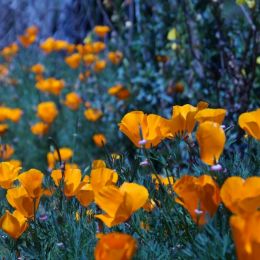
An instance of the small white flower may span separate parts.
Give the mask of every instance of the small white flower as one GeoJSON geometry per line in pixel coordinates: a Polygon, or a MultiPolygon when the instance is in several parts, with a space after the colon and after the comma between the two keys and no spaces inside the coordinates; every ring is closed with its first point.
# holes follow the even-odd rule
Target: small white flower
{"type": "Polygon", "coordinates": [[[198,209],[195,209],[194,211],[196,215],[202,215],[203,213],[204,212],[198,209]]]}
{"type": "Polygon", "coordinates": [[[219,164],[215,164],[217,165],[212,165],[211,167],[211,171],[222,171],[223,169],[221,165],[219,164]]]}
{"type": "Polygon", "coordinates": [[[149,165],[149,163],[147,159],[143,160],[145,161],[140,162],[140,166],[145,166],[149,165]]]}
{"type": "Polygon", "coordinates": [[[126,21],[125,24],[126,29],[127,28],[131,28],[132,26],[132,22],[130,21],[126,21]]]}
{"type": "Polygon", "coordinates": [[[147,140],[143,139],[138,142],[140,146],[141,145],[145,145],[147,142],[147,140]]]}

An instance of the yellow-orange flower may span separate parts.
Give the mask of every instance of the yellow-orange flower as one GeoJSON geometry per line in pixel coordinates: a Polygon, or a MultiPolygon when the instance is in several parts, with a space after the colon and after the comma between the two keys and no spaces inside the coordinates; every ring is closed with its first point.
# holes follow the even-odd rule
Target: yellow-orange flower
{"type": "Polygon", "coordinates": [[[106,164],[104,160],[94,160],[92,163],[92,169],[105,168],[106,166],[106,164]]]}
{"type": "Polygon", "coordinates": [[[95,63],[93,68],[96,73],[98,73],[104,70],[106,66],[106,61],[104,60],[97,60],[95,63]]]}
{"type": "Polygon", "coordinates": [[[43,79],[37,82],[36,84],[36,88],[44,92],[48,92],[53,94],[55,95],[59,95],[65,86],[65,84],[64,80],[59,80],[55,78],[46,78],[48,79],[43,79]]]}
{"type": "Polygon", "coordinates": [[[195,119],[200,123],[207,121],[210,121],[215,122],[221,125],[223,122],[226,115],[226,110],[224,109],[218,109],[206,108],[200,111],[195,115],[195,119]]]}
{"type": "Polygon", "coordinates": [[[26,190],[23,186],[18,187],[14,188],[8,190],[7,193],[6,198],[10,205],[20,212],[21,214],[27,218],[32,218],[34,215],[34,210],[37,210],[39,203],[39,198],[37,198],[34,204],[34,201],[29,195],[26,190]]]}
{"type": "Polygon", "coordinates": [[[65,99],[64,104],[69,108],[73,110],[77,110],[82,102],[82,100],[78,94],[74,92],[71,92],[67,94],[65,99]]]}
{"type": "Polygon", "coordinates": [[[236,246],[236,251],[238,260],[255,260],[259,259],[260,253],[260,211],[254,211],[256,212],[244,215],[235,215],[230,218],[230,224],[232,231],[233,238],[236,246]]]}
{"type": "Polygon", "coordinates": [[[155,174],[151,174],[153,175],[151,176],[157,190],[159,189],[159,182],[158,178],[159,178],[162,184],[166,186],[172,186],[174,182],[174,178],[172,176],[166,177],[162,177],[164,176],[157,175],[157,178],[155,174]]]}
{"type": "Polygon", "coordinates": [[[45,135],[48,131],[49,127],[48,124],[41,122],[39,122],[31,126],[31,132],[35,135],[41,136],[45,135]]]}
{"type": "Polygon", "coordinates": [[[258,140],[260,140],[260,109],[256,109],[258,110],[254,111],[243,113],[239,116],[239,118],[238,122],[240,127],[249,135],[258,140]]]}
{"type": "Polygon", "coordinates": [[[207,107],[208,105],[207,103],[203,102],[199,102],[197,106],[197,107],[188,104],[181,106],[175,105],[177,106],[173,106],[172,124],[172,128],[171,131],[173,136],[180,134],[182,135],[186,133],[191,133],[193,130],[195,126],[196,121],[195,120],[195,116],[199,110],[201,110],[207,107]]]}
{"type": "Polygon", "coordinates": [[[76,53],[73,54],[65,58],[65,62],[70,66],[70,68],[74,69],[78,68],[80,64],[81,58],[80,54],[76,53]]]}
{"type": "Polygon", "coordinates": [[[1,54],[7,61],[9,61],[18,53],[19,49],[18,45],[15,43],[13,43],[9,45],[2,49],[1,54]]]}
{"type": "MultiPolygon", "coordinates": [[[[73,155],[73,150],[69,148],[65,147],[63,147],[59,149],[60,154],[62,162],[63,161],[67,161],[71,159],[73,155]]],[[[55,160],[59,160],[59,157],[57,152],[55,149],[54,154],[54,158],[55,160]]]]}
{"type": "Polygon", "coordinates": [[[104,38],[110,30],[111,29],[107,26],[95,26],[94,29],[95,34],[100,37],[104,38]]]}
{"type": "Polygon", "coordinates": [[[124,87],[120,84],[116,84],[118,85],[112,86],[112,87],[108,89],[108,93],[113,96],[115,96],[119,99],[123,100],[128,98],[130,96],[130,92],[124,87]]]}
{"type": "Polygon", "coordinates": [[[13,183],[16,179],[18,175],[20,168],[21,167],[16,167],[10,163],[8,162],[4,162],[0,163],[0,187],[4,189],[8,189],[11,188],[13,183]]]}
{"type": "Polygon", "coordinates": [[[14,148],[11,145],[7,144],[3,144],[1,145],[0,146],[0,158],[4,159],[2,160],[7,160],[12,156],[14,152],[14,148]]]}
{"type": "Polygon", "coordinates": [[[108,58],[112,64],[118,65],[121,61],[123,57],[123,56],[122,52],[118,51],[114,51],[116,52],[109,52],[108,54],[108,58]]]}
{"type": "Polygon", "coordinates": [[[6,133],[9,127],[7,124],[0,124],[0,136],[6,133]]]}
{"type": "Polygon", "coordinates": [[[237,176],[233,176],[228,178],[224,183],[221,188],[221,198],[226,207],[233,213],[238,214],[247,213],[251,213],[255,211],[259,208],[260,204],[260,177],[254,176],[256,177],[250,177],[245,180],[242,178],[237,176]]]}
{"type": "Polygon", "coordinates": [[[45,54],[48,54],[54,51],[55,43],[55,42],[54,38],[50,37],[48,38],[43,42],[41,43],[40,47],[45,54]]]}
{"type": "Polygon", "coordinates": [[[96,121],[100,119],[103,115],[102,111],[98,109],[93,108],[89,108],[85,110],[84,115],[87,120],[95,122],[96,121]]]}
{"type": "Polygon", "coordinates": [[[98,193],[95,193],[95,201],[101,209],[107,213],[105,214],[101,214],[94,216],[104,222],[108,227],[114,226],[126,221],[130,218],[132,214],[143,206],[144,206],[147,200],[149,195],[147,190],[144,186],[134,183],[129,183],[125,182],[119,189],[115,186],[111,185],[103,187],[98,193]]]}
{"type": "Polygon", "coordinates": [[[208,217],[213,217],[220,203],[220,193],[219,188],[215,181],[213,180],[211,176],[203,175],[199,177],[188,176],[184,176],[180,179],[176,181],[173,187],[176,194],[177,194],[178,198],[176,198],[176,202],[180,204],[187,209],[192,218],[197,224],[202,225],[206,223],[208,217]]]}
{"type": "Polygon", "coordinates": [[[96,61],[97,57],[93,54],[89,53],[90,54],[85,54],[83,57],[83,59],[85,63],[86,66],[87,64],[87,66],[92,64],[96,61]]]}
{"type": "Polygon", "coordinates": [[[103,147],[107,142],[106,137],[102,134],[95,134],[94,136],[93,134],[93,138],[92,136],[94,142],[96,146],[101,147],[103,147]]]}
{"type": "Polygon", "coordinates": [[[131,260],[134,255],[137,248],[137,244],[134,238],[129,235],[120,233],[113,232],[113,233],[102,235],[101,239],[99,240],[95,249],[95,260],[131,260]]]}
{"type": "Polygon", "coordinates": [[[37,110],[37,116],[46,123],[50,124],[54,121],[58,114],[58,111],[54,102],[48,101],[50,102],[43,102],[38,105],[37,110]]]}
{"type": "Polygon", "coordinates": [[[42,194],[43,189],[42,188],[42,184],[44,176],[44,174],[40,171],[36,169],[31,169],[28,171],[24,172],[18,176],[18,179],[22,185],[26,190],[29,196],[34,199],[39,198],[42,194]]]}
{"type": "Polygon", "coordinates": [[[31,67],[31,71],[36,74],[43,74],[44,70],[45,72],[45,67],[41,64],[37,63],[39,64],[36,64],[31,67]]]}
{"type": "Polygon", "coordinates": [[[197,131],[196,136],[200,149],[200,154],[201,160],[205,163],[209,165],[213,165],[217,163],[223,151],[226,139],[224,130],[222,128],[218,123],[216,123],[209,121],[207,121],[200,124],[197,131]]]}
{"type": "Polygon", "coordinates": [[[22,45],[26,48],[27,48],[36,41],[37,36],[39,29],[35,26],[30,26],[32,27],[28,27],[25,32],[24,35],[19,36],[18,38],[22,45]]]}
{"type": "Polygon", "coordinates": [[[7,209],[6,212],[0,219],[0,228],[6,233],[14,239],[18,239],[25,231],[28,227],[27,219],[18,211],[16,210],[12,213],[10,213],[7,209]]]}
{"type": "Polygon", "coordinates": [[[157,146],[162,140],[169,136],[170,132],[170,120],[165,119],[157,115],[153,114],[146,115],[141,111],[133,111],[128,113],[123,117],[119,126],[120,131],[124,133],[135,145],[135,146],[140,147],[145,146],[145,148],[149,148],[157,146]],[[142,139],[145,141],[145,144],[139,144],[142,139]]]}
{"type": "Polygon", "coordinates": [[[99,42],[94,42],[92,45],[92,49],[93,53],[97,54],[104,50],[106,47],[105,43],[103,42],[97,41],[99,42]]]}

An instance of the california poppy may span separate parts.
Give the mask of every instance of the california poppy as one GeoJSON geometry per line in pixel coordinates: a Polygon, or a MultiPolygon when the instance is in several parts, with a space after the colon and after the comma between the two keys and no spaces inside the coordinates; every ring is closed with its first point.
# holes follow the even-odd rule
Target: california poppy
{"type": "Polygon", "coordinates": [[[8,189],[11,188],[13,183],[16,179],[21,168],[20,167],[16,167],[10,163],[8,162],[3,162],[1,163],[0,164],[0,187],[4,189],[8,189]]]}
{"type": "Polygon", "coordinates": [[[49,124],[50,124],[54,121],[58,114],[58,111],[54,102],[48,101],[50,102],[43,102],[38,105],[37,110],[37,115],[40,119],[49,124]]]}

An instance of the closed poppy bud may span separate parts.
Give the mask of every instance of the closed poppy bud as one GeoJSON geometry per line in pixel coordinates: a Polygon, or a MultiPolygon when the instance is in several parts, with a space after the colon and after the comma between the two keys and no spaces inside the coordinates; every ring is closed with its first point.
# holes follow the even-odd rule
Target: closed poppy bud
{"type": "Polygon", "coordinates": [[[65,62],[70,66],[70,68],[74,69],[78,68],[80,64],[81,58],[80,54],[76,53],[72,54],[72,55],[65,58],[65,62]]]}
{"type": "Polygon", "coordinates": [[[58,111],[54,102],[43,102],[39,104],[37,108],[37,115],[40,119],[49,124],[50,124],[54,121],[58,114],[58,111]]]}
{"type": "Polygon", "coordinates": [[[95,146],[102,147],[107,143],[106,137],[102,134],[95,134],[94,136],[93,134],[93,138],[92,136],[94,143],[97,145],[95,146]]]}
{"type": "Polygon", "coordinates": [[[35,135],[41,136],[45,135],[48,131],[49,127],[48,124],[41,122],[39,122],[31,126],[31,132],[35,135]]]}
{"type": "Polygon", "coordinates": [[[95,122],[95,121],[99,120],[102,116],[103,115],[102,111],[98,110],[100,109],[89,108],[85,110],[84,115],[87,120],[95,122]]]}
{"type": "Polygon", "coordinates": [[[218,161],[223,151],[226,139],[224,130],[222,128],[218,123],[216,123],[209,121],[207,121],[200,124],[197,131],[196,136],[200,149],[200,154],[201,160],[205,163],[209,165],[215,165],[218,161]]]}
{"type": "Polygon", "coordinates": [[[221,198],[224,204],[231,212],[235,214],[252,213],[258,209],[260,205],[260,177],[258,176],[250,177],[245,180],[238,176],[234,176],[226,179],[224,183],[221,188],[221,198]]]}
{"type": "Polygon", "coordinates": [[[110,88],[109,87],[108,93],[113,96],[115,96],[119,99],[123,100],[128,98],[130,96],[130,92],[120,84],[113,86],[110,88]]]}
{"type": "Polygon", "coordinates": [[[195,119],[200,123],[207,121],[210,121],[215,122],[221,125],[223,122],[226,114],[226,110],[224,109],[218,109],[206,108],[200,111],[196,114],[195,119]]]}
{"type": "Polygon", "coordinates": [[[69,108],[73,110],[77,110],[82,102],[82,100],[78,94],[74,92],[71,92],[67,94],[65,99],[64,104],[69,108]]]}
{"type": "Polygon", "coordinates": [[[120,233],[113,232],[113,233],[103,235],[100,240],[99,240],[95,249],[95,260],[128,260],[132,259],[134,255],[137,248],[136,240],[129,235],[120,233]]]}
{"type": "Polygon", "coordinates": [[[42,184],[44,175],[41,171],[34,169],[30,169],[30,170],[23,173],[19,175],[18,179],[22,185],[26,190],[29,196],[34,199],[40,197],[42,193],[42,184]]]}
{"type": "Polygon", "coordinates": [[[237,256],[238,260],[255,260],[259,259],[260,251],[260,211],[256,211],[250,214],[242,215],[235,215],[230,218],[230,224],[234,241],[235,243],[237,256]]]}
{"type": "Polygon", "coordinates": [[[211,176],[203,175],[199,177],[195,177],[186,175],[181,178],[182,179],[177,180],[173,186],[174,190],[177,195],[176,202],[183,206],[183,207],[187,209],[192,218],[197,224],[202,225],[206,223],[208,218],[213,216],[217,210],[220,203],[220,193],[219,188],[215,181],[213,180],[211,176]]]}
{"type": "Polygon", "coordinates": [[[6,196],[6,198],[10,205],[20,212],[21,212],[21,214],[27,218],[32,218],[34,215],[34,211],[37,210],[39,203],[39,197],[34,203],[34,201],[29,195],[26,190],[23,186],[21,186],[19,187],[13,188],[8,190],[6,196]]]}
{"type": "Polygon", "coordinates": [[[249,112],[241,114],[238,121],[240,127],[250,136],[251,136],[257,140],[260,140],[260,109],[258,109],[255,111],[249,112]]]}
{"type": "Polygon", "coordinates": [[[122,119],[119,125],[120,131],[124,133],[137,147],[142,147],[149,148],[157,146],[162,140],[170,136],[171,126],[171,121],[154,114],[147,115],[140,111],[133,111],[126,114],[122,119]],[[141,140],[145,140],[147,141],[143,144],[140,143],[141,140]]]}
{"type": "Polygon", "coordinates": [[[95,34],[100,37],[104,38],[110,30],[111,29],[107,26],[95,26],[94,29],[95,34]]]}
{"type": "Polygon", "coordinates": [[[18,211],[17,210],[12,213],[11,213],[7,210],[5,214],[0,218],[0,228],[6,233],[14,239],[18,239],[25,231],[28,227],[27,219],[18,211]]]}
{"type": "Polygon", "coordinates": [[[8,162],[4,162],[0,163],[0,187],[4,189],[8,189],[12,187],[12,184],[16,179],[18,175],[20,168],[21,167],[16,167],[10,163],[8,162]]]}

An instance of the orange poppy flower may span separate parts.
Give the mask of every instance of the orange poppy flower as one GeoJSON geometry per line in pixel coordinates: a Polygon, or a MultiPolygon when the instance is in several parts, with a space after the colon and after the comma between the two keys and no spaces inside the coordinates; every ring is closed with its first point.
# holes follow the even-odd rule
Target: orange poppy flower
{"type": "Polygon", "coordinates": [[[99,42],[94,42],[92,45],[92,49],[93,53],[97,54],[104,50],[106,47],[105,43],[103,42],[97,41],[99,42]]]}
{"type": "Polygon", "coordinates": [[[67,94],[64,102],[65,105],[72,110],[77,110],[82,102],[82,100],[80,96],[76,93],[75,92],[71,92],[67,94]]]}
{"type": "Polygon", "coordinates": [[[157,178],[155,174],[153,174],[151,175],[152,179],[152,180],[155,184],[156,190],[159,190],[159,183],[158,178],[159,178],[162,184],[166,186],[172,186],[174,182],[174,178],[172,176],[168,177],[164,177],[159,175],[157,175],[157,178]]]}
{"type": "Polygon", "coordinates": [[[170,136],[170,126],[171,128],[170,120],[165,119],[157,115],[153,114],[146,115],[141,111],[133,111],[126,114],[122,119],[119,125],[119,129],[134,143],[136,147],[141,147],[144,145],[145,148],[149,148],[157,146],[163,139],[170,136]],[[145,141],[145,144],[139,144],[142,139],[145,141]],[[142,133],[142,138],[141,136],[142,133]]]}
{"type": "Polygon", "coordinates": [[[120,233],[113,232],[113,233],[103,235],[99,241],[98,242],[95,249],[95,260],[131,260],[134,255],[137,248],[137,244],[134,238],[129,235],[120,233]]]}
{"type": "Polygon", "coordinates": [[[238,260],[255,260],[259,259],[260,251],[260,211],[256,211],[249,214],[232,216],[230,219],[230,224],[232,231],[233,238],[236,246],[236,251],[238,260]]]}
{"type": "Polygon", "coordinates": [[[19,160],[17,160],[13,159],[13,160],[6,161],[15,167],[16,168],[21,166],[22,164],[23,163],[19,160]]]}
{"type": "Polygon", "coordinates": [[[18,53],[19,49],[18,45],[15,43],[13,43],[9,45],[2,49],[1,54],[7,61],[9,61],[18,53]]]}
{"type": "Polygon", "coordinates": [[[126,99],[130,96],[130,92],[120,84],[113,86],[112,87],[108,89],[108,94],[113,95],[111,96],[116,96],[117,98],[122,100],[126,99]]]}
{"type": "Polygon", "coordinates": [[[0,145],[0,158],[4,159],[2,160],[6,160],[10,159],[10,158],[14,153],[14,149],[11,145],[7,144],[4,144],[0,145]]]}
{"type": "Polygon", "coordinates": [[[255,111],[247,112],[240,115],[239,118],[238,122],[240,127],[247,132],[247,134],[251,136],[257,140],[260,140],[260,109],[258,109],[255,111]]]}
{"type": "Polygon", "coordinates": [[[106,137],[102,134],[94,134],[92,138],[94,142],[97,147],[103,147],[107,142],[106,137]]]}
{"type": "Polygon", "coordinates": [[[195,126],[196,121],[195,120],[195,116],[200,110],[204,109],[209,105],[205,102],[199,102],[197,106],[197,107],[188,104],[181,106],[175,105],[177,106],[173,106],[173,113],[171,121],[172,121],[172,127],[171,131],[173,136],[177,135],[178,134],[184,135],[186,133],[191,133],[193,130],[195,126]]]}
{"type": "Polygon", "coordinates": [[[18,187],[7,190],[6,198],[10,205],[20,212],[21,214],[27,218],[32,218],[34,215],[34,209],[37,210],[39,203],[39,198],[35,200],[35,204],[34,206],[34,201],[29,195],[26,190],[23,186],[18,187]]]}
{"type": "Polygon", "coordinates": [[[56,95],[60,95],[61,92],[65,86],[65,84],[64,80],[59,80],[55,78],[46,78],[48,79],[43,79],[37,82],[36,84],[36,88],[44,92],[48,92],[53,94],[56,95]]]}
{"type": "Polygon", "coordinates": [[[67,50],[69,43],[67,41],[63,40],[55,40],[54,45],[54,50],[57,51],[63,51],[67,50]]]}
{"type": "Polygon", "coordinates": [[[181,179],[177,180],[173,186],[174,190],[177,195],[176,202],[178,203],[188,210],[193,220],[200,225],[204,225],[207,221],[207,217],[213,217],[220,203],[220,193],[219,188],[215,181],[213,180],[211,176],[203,175],[199,177],[187,176],[183,176],[181,179]]]}
{"type": "Polygon", "coordinates": [[[104,38],[110,30],[111,29],[107,26],[95,26],[94,29],[95,34],[100,37],[104,38]]]}
{"type": "Polygon", "coordinates": [[[201,160],[205,163],[209,165],[213,165],[217,163],[223,151],[226,139],[224,130],[222,128],[218,123],[216,123],[209,121],[207,121],[200,124],[197,131],[196,136],[200,149],[200,154],[201,160]]]}
{"type": "Polygon", "coordinates": [[[195,119],[200,123],[207,121],[210,121],[215,122],[221,125],[223,122],[226,115],[226,110],[224,109],[218,109],[206,108],[200,111],[195,115],[195,119]]]}
{"type": "Polygon", "coordinates": [[[84,62],[86,66],[88,66],[92,64],[96,61],[97,57],[93,54],[89,53],[87,55],[86,53],[83,57],[84,62]]]}
{"type": "Polygon", "coordinates": [[[221,198],[226,207],[233,213],[238,214],[247,213],[251,213],[255,211],[259,208],[260,204],[260,177],[254,176],[256,177],[250,177],[245,180],[242,178],[237,176],[233,176],[228,178],[224,183],[221,188],[221,198]]]}
{"type": "Polygon", "coordinates": [[[26,190],[29,196],[34,199],[39,199],[42,194],[43,191],[42,186],[44,175],[42,172],[36,169],[31,169],[28,171],[24,172],[17,177],[19,178],[17,178],[22,185],[26,190]]]}
{"type": "MultiPolygon", "coordinates": [[[[65,147],[63,147],[59,149],[60,154],[62,162],[63,161],[67,161],[71,159],[73,155],[74,154],[72,149],[65,147]]],[[[55,149],[54,154],[54,158],[55,160],[59,160],[59,157],[57,152],[55,149]]]]}
{"type": "Polygon", "coordinates": [[[101,160],[94,160],[92,163],[92,169],[105,168],[106,166],[106,165],[105,161],[101,160]]]}
{"type": "Polygon", "coordinates": [[[9,127],[7,124],[0,124],[0,136],[6,133],[9,127]]]}
{"type": "Polygon", "coordinates": [[[97,60],[95,63],[93,68],[96,73],[98,73],[104,70],[106,66],[106,61],[104,60],[97,60]]]}
{"type": "Polygon", "coordinates": [[[48,54],[54,51],[55,43],[55,42],[54,38],[50,37],[48,38],[43,42],[41,43],[40,47],[45,54],[48,54]]]}
{"type": "Polygon", "coordinates": [[[122,52],[118,51],[114,51],[116,52],[109,52],[108,54],[108,58],[112,64],[118,65],[121,61],[123,59],[123,55],[122,52]]]}
{"type": "Polygon", "coordinates": [[[0,219],[0,228],[6,233],[14,239],[18,239],[26,230],[28,227],[27,219],[18,211],[16,210],[12,213],[10,213],[7,209],[6,212],[0,219]]]}
{"type": "Polygon", "coordinates": [[[36,74],[43,74],[44,70],[45,72],[45,67],[41,64],[37,63],[39,64],[36,64],[31,67],[31,71],[36,74]]]}
{"type": "Polygon", "coordinates": [[[103,115],[102,111],[101,111],[98,109],[93,108],[89,108],[85,110],[84,115],[87,120],[95,122],[96,121],[100,119],[103,115]]]}
{"type": "Polygon", "coordinates": [[[42,136],[46,134],[47,134],[49,127],[49,125],[45,123],[41,122],[39,122],[31,126],[31,132],[35,135],[42,136]]]}
{"type": "Polygon", "coordinates": [[[27,48],[30,46],[36,41],[37,35],[28,35],[24,34],[26,35],[22,35],[18,37],[19,40],[24,47],[27,48]]]}
{"type": "Polygon", "coordinates": [[[109,227],[117,225],[128,220],[134,212],[144,206],[147,200],[149,195],[147,190],[144,186],[133,183],[124,183],[119,189],[115,186],[111,185],[103,187],[99,192],[95,194],[95,201],[101,209],[107,213],[105,214],[94,215],[99,219],[103,222],[109,227]]]}
{"type": "Polygon", "coordinates": [[[21,168],[20,167],[16,167],[10,163],[8,162],[3,162],[1,163],[0,164],[0,187],[4,189],[9,189],[11,188],[13,183],[16,179],[21,168]]]}
{"type": "Polygon", "coordinates": [[[65,58],[65,62],[70,66],[70,68],[74,69],[78,68],[80,64],[81,58],[80,54],[76,53],[73,54],[65,58]]]}
{"type": "Polygon", "coordinates": [[[38,105],[37,110],[37,116],[46,123],[49,124],[50,124],[54,121],[58,114],[58,111],[54,102],[48,101],[50,102],[43,102],[38,105]]]}

